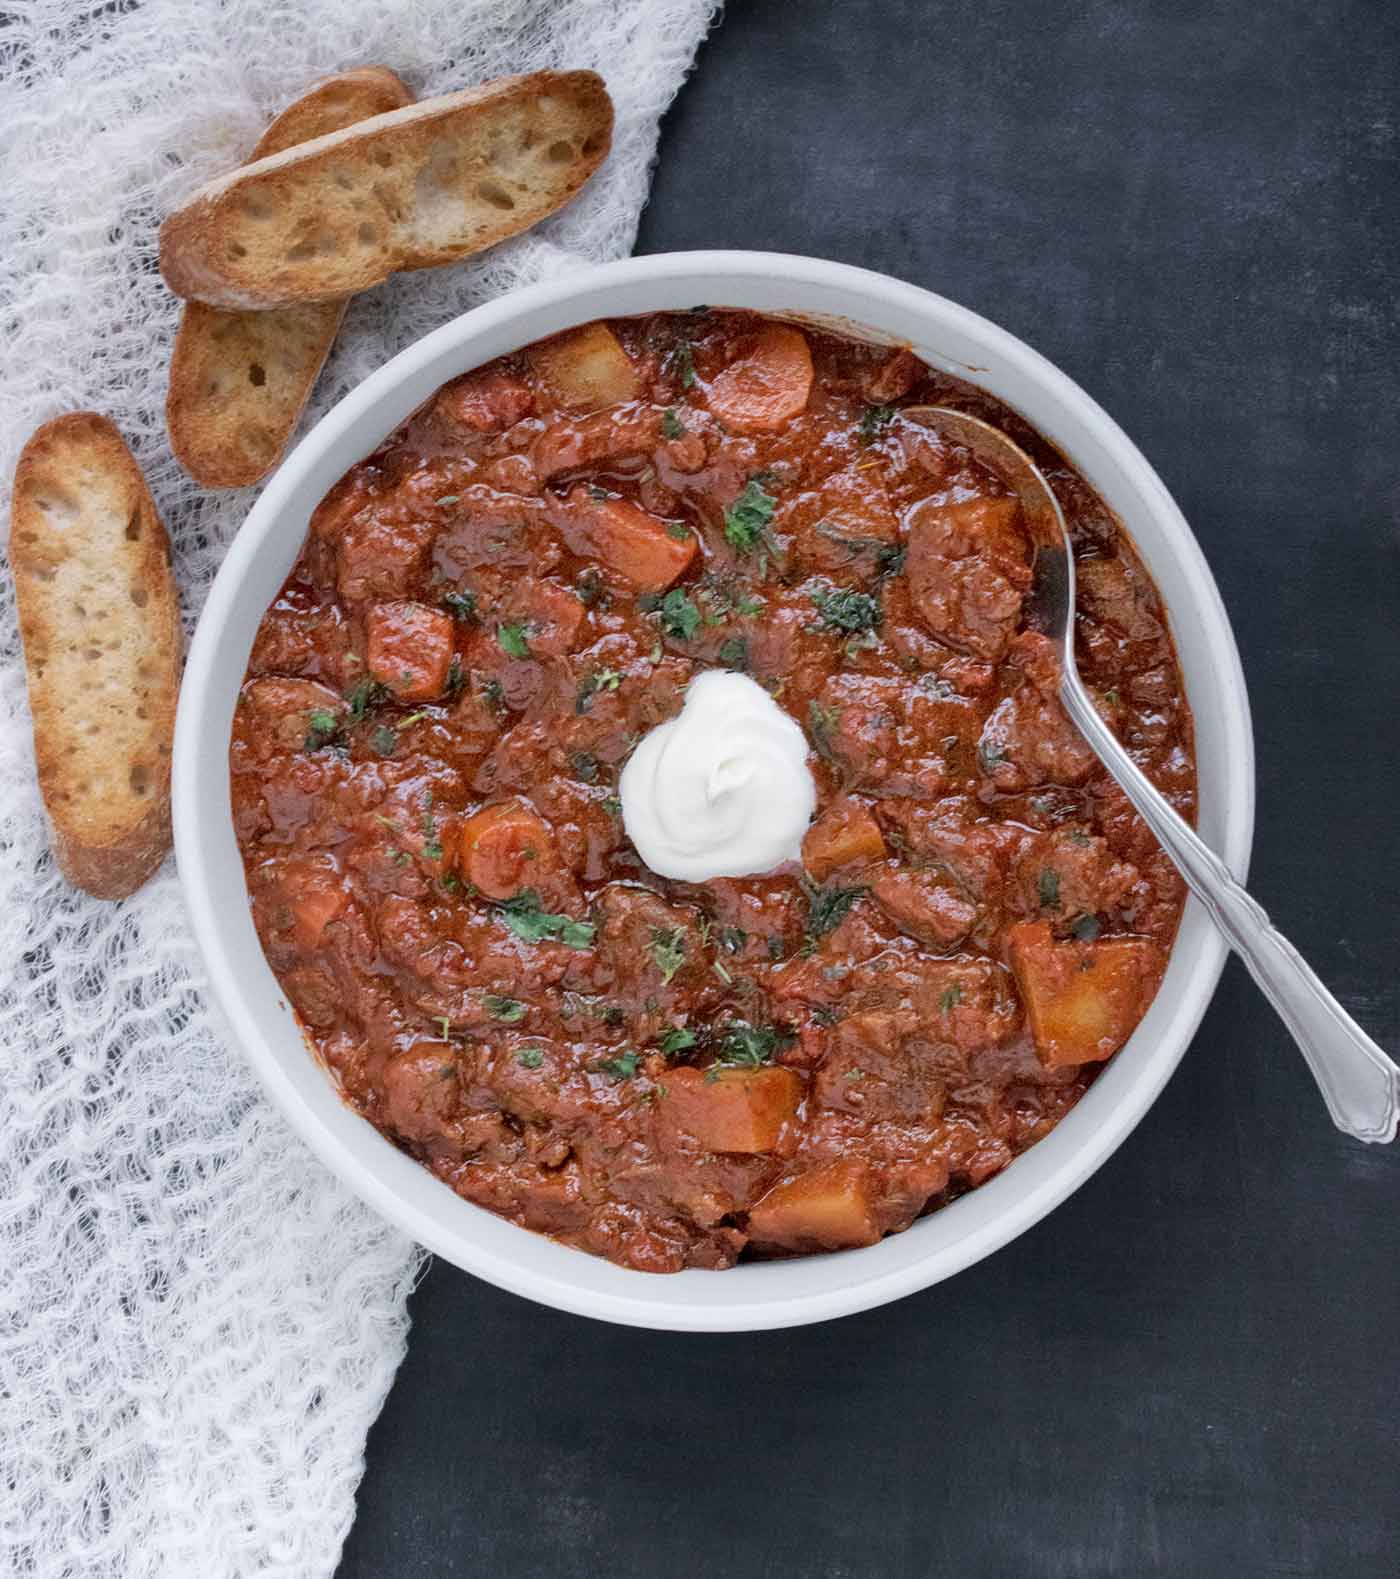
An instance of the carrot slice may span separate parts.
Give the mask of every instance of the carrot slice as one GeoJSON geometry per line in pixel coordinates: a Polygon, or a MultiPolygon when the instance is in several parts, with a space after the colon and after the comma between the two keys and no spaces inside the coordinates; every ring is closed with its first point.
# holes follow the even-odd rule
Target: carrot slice
{"type": "Polygon", "coordinates": [[[747,435],[776,431],[806,408],[813,379],[813,366],[808,342],[802,333],[786,325],[770,324],[761,329],[745,346],[740,356],[707,384],[706,395],[711,412],[733,430],[747,435]]]}
{"type": "Polygon", "coordinates": [[[558,525],[570,549],[581,555],[595,557],[632,583],[640,591],[665,591],[690,565],[698,552],[698,542],[690,530],[675,527],[628,500],[608,496],[597,498],[582,484],[570,491],[558,516],[558,525]]]}
{"type": "Polygon", "coordinates": [[[462,877],[489,899],[504,900],[520,892],[538,875],[546,872],[556,864],[556,854],[549,828],[533,811],[516,801],[491,806],[465,820],[459,828],[457,866],[462,877]]]}

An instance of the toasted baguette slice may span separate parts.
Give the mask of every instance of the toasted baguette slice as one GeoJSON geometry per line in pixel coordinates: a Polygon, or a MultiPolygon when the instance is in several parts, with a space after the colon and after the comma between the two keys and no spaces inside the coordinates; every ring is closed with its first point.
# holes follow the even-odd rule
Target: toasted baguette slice
{"type": "MultiPolygon", "coordinates": [[[[174,453],[191,477],[208,488],[246,487],[263,477],[280,458],[339,329],[346,303],[344,299],[258,313],[228,312],[196,302],[186,305],[175,341],[166,407],[167,428],[174,453]]],[[[412,102],[412,92],[393,72],[382,66],[344,72],[315,84],[271,123],[249,157],[253,161],[412,102]]]]}
{"type": "Polygon", "coordinates": [[[263,159],[206,186],[160,228],[160,267],[168,284],[180,296],[228,308],[269,308],[340,297],[379,283],[394,272],[444,264],[485,249],[533,225],[567,202],[600,164],[610,146],[614,111],[600,76],[576,70],[503,78],[480,87],[407,106],[263,159]]]}
{"type": "Polygon", "coordinates": [[[170,843],[170,756],[182,647],[178,600],[169,565],[169,543],[140,470],[112,422],[95,413],[78,411],[41,426],[21,453],[14,482],[9,550],[26,661],[37,770],[59,866],[71,882],[102,899],[130,895],[160,863],[170,843]]]}

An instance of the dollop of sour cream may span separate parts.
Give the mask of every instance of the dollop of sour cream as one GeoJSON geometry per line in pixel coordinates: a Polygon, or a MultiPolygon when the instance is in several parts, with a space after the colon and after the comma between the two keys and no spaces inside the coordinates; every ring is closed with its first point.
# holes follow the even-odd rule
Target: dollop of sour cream
{"type": "Polygon", "coordinates": [[[765,873],[800,857],[801,842],[815,809],[816,787],[807,765],[808,745],[802,730],[760,685],[745,675],[719,670],[702,673],[689,686],[680,715],[650,731],[638,744],[622,771],[619,788],[624,828],[647,866],[659,875],[693,882],[765,873]]]}

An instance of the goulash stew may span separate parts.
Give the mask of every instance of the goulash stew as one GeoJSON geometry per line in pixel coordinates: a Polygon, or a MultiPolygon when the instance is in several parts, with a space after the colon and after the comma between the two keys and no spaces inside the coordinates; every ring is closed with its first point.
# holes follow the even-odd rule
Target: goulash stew
{"type": "Polygon", "coordinates": [[[257,931],[284,992],[351,1105],[464,1199],[630,1268],[659,1272],[871,1244],[994,1176],[1065,1116],[1152,1002],[1184,901],[1179,877],[1060,711],[1050,644],[1023,621],[1033,556],[1006,485],[900,408],[950,404],[998,423],[1040,462],[1064,506],[1078,557],[1078,658],[1101,711],[1150,777],[1188,817],[1195,811],[1191,720],[1159,596],[1110,510],[1054,449],[1004,405],[913,357],[741,312],[703,309],[587,325],[454,380],[324,498],[292,574],[261,622],[230,745],[233,807],[257,931]],[[629,840],[617,781],[640,740],[681,711],[690,682],[712,669],[750,676],[804,732],[817,807],[796,860],[766,874],[683,883],[650,872],[629,840]]]}

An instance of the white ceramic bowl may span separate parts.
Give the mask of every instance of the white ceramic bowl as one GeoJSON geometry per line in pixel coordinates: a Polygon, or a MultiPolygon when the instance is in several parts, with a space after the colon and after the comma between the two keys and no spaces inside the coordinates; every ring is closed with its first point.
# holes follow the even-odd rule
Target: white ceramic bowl
{"type": "Polygon", "coordinates": [[[1234,640],[1215,585],[1189,528],[1148,462],[1108,416],[1066,376],[1006,331],[934,294],[874,273],[813,259],[735,251],[634,258],[520,291],[450,322],[398,355],[333,409],[290,454],[257,501],[218,574],[190,650],[179,704],[173,774],[175,845],[190,915],[217,1001],[272,1098],[323,1161],[374,1208],[441,1257],[506,1289],[572,1312],[647,1327],[720,1331],[797,1325],[869,1308],[944,1279],[1005,1244],[1060,1202],[1105,1160],[1138,1122],[1180,1060],[1214,989],[1226,951],[1198,903],[1188,904],[1161,991],[1136,1033],[1054,1132],[987,1184],[872,1248],[664,1277],[638,1273],[568,1249],[464,1202],[344,1105],[308,1047],[267,964],[253,927],[231,817],[227,752],[235,700],[257,626],[297,556],[311,511],[329,487],[448,379],[538,338],[596,318],[713,304],[848,320],[882,338],[907,341],[927,362],[972,379],[1017,409],[1074,461],[1125,523],[1165,598],[1196,720],[1202,834],[1243,875],[1253,829],[1253,753],[1247,701],[1234,640]]]}

